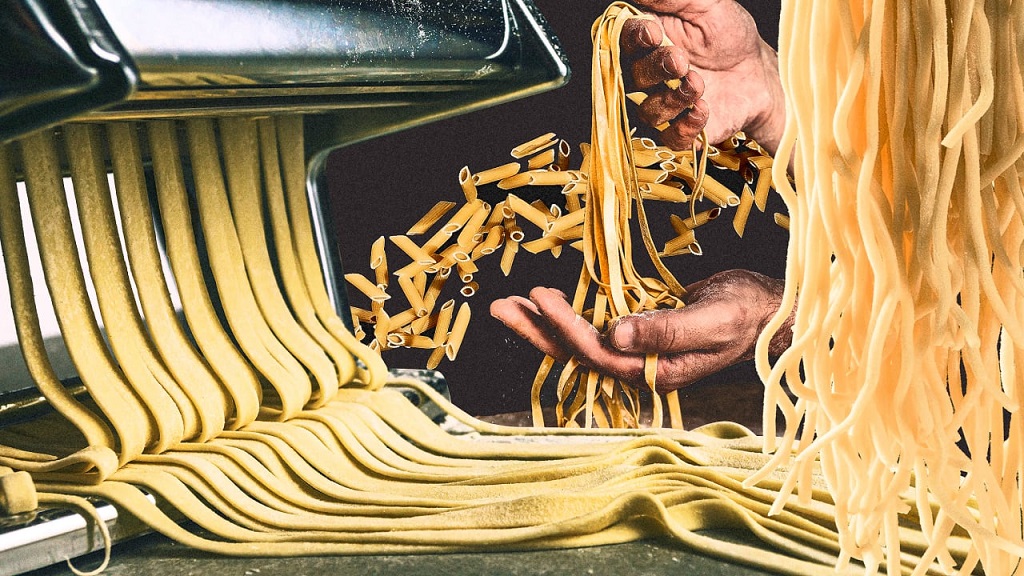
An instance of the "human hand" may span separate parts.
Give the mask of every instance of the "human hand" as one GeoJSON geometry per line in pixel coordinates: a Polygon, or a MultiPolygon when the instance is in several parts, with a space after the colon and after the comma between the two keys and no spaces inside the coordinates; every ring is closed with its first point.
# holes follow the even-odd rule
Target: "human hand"
{"type": "MultiPolygon", "coordinates": [[[[591,324],[574,312],[563,293],[554,289],[538,287],[532,290],[529,299],[517,296],[496,300],[491,305],[491,314],[547,355],[563,363],[573,356],[585,367],[636,386],[644,382],[645,354],[659,354],[656,381],[657,392],[666,393],[687,385],[738,362],[752,358],[756,341],[764,327],[778,309],[782,298],[783,282],[746,270],[728,270],[687,287],[687,305],[681,309],[652,311],[622,317],[604,334],[599,333],[591,324]]],[[[775,336],[769,346],[770,354],[780,355],[791,343],[792,316],[775,336]]]]}
{"type": "Polygon", "coordinates": [[[660,136],[664,144],[675,149],[688,149],[704,128],[711,144],[718,144],[741,130],[772,154],[777,149],[785,123],[785,103],[779,76],[777,54],[760,38],[753,17],[735,0],[633,0],[638,6],[652,14],[656,21],[634,19],[624,27],[621,39],[623,50],[630,59],[627,69],[631,69],[635,88],[649,93],[648,99],[639,107],[640,120],[652,126],[671,123],[660,136]],[[682,79],[678,89],[669,89],[663,82],[673,79],[682,79]],[[667,36],[673,46],[661,46],[663,36],[667,36]]]}

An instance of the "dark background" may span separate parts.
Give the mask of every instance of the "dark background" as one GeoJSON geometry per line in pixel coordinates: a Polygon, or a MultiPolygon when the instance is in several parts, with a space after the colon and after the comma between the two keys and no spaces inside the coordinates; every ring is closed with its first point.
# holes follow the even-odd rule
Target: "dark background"
{"type": "MultiPolygon", "coordinates": [[[[607,6],[607,1],[534,0],[566,52],[573,73],[569,83],[560,89],[453,119],[426,125],[334,151],[328,165],[328,180],[336,222],[350,223],[340,230],[339,244],[346,272],[360,272],[372,277],[368,264],[370,244],[379,236],[401,234],[439,200],[462,201],[457,175],[463,165],[480,170],[512,161],[507,152],[516,145],[544,133],[554,132],[573,146],[572,167],[579,166],[578,144],[590,139],[590,27],[607,6]]],[[[582,261],[578,252],[567,248],[559,260],[546,253],[535,255],[520,250],[508,279],[499,272],[499,253],[478,261],[480,291],[469,300],[473,314],[466,342],[455,362],[443,361],[439,368],[447,377],[455,403],[472,414],[482,415],[529,410],[529,389],[542,355],[488,315],[490,301],[513,294],[526,295],[534,285],[553,286],[571,294],[575,287],[582,261]]],[[[680,256],[666,262],[684,285],[724,269],[746,268],[781,278],[784,272],[786,234],[772,222],[772,212],[785,212],[781,201],[773,196],[766,214],[752,212],[744,239],[735,238],[730,217],[722,217],[699,231],[704,257],[680,256]]],[[[720,373],[684,391],[693,403],[709,392],[728,390],[731,382],[757,382],[752,366],[748,362],[720,373]]],[[[778,33],[778,0],[740,2],[753,14],[763,37],[775,47],[778,33]]],[[[393,350],[384,355],[390,367],[424,367],[428,353],[421,350],[393,350]]],[[[659,246],[670,236],[658,233],[669,219],[663,203],[646,203],[659,246]]],[[[446,289],[441,302],[456,294],[446,289]]],[[[730,186],[739,191],[736,179],[730,186]]]]}

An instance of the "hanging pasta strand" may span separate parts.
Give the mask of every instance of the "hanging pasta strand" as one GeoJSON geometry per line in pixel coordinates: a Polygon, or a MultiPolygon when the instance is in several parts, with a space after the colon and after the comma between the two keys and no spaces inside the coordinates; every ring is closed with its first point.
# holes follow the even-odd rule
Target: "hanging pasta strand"
{"type": "Polygon", "coordinates": [[[917,490],[915,508],[931,543],[924,557],[966,574],[981,566],[987,574],[1010,574],[1019,568],[1024,549],[1021,509],[1021,375],[1016,366],[1022,334],[1021,215],[1021,80],[1020,23],[1024,10],[1019,2],[926,2],[915,5],[877,0],[863,4],[784,2],[780,39],[781,69],[789,116],[775,167],[777,184],[790,210],[786,290],[782,308],[758,343],[758,367],[766,384],[765,431],[771,439],[776,412],[785,415],[787,433],[776,447],[778,463],[797,450],[796,468],[780,498],[795,491],[807,498],[810,487],[804,480],[817,460],[836,499],[837,525],[846,554],[873,566],[900,555],[899,520],[907,510],[906,493],[917,490]],[[793,308],[799,295],[792,347],[771,367],[767,360],[767,342],[793,308]],[[956,565],[947,553],[948,538],[962,530],[972,536],[972,547],[964,565],[956,565]],[[807,36],[835,38],[831,50],[807,50],[798,48],[807,36]],[[796,160],[795,188],[780,173],[794,155],[796,160]],[[798,400],[785,397],[783,382],[798,400]]]}

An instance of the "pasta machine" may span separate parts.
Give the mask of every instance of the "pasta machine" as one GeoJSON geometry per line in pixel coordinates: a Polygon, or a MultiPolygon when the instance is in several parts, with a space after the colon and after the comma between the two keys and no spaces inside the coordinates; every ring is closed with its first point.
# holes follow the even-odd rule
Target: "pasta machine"
{"type": "MultiPolygon", "coordinates": [[[[323,167],[332,149],[393,131],[508,101],[562,85],[570,75],[563,53],[542,17],[528,0],[259,0],[0,0],[0,141],[68,122],[284,113],[304,114],[308,184],[319,251],[332,300],[339,311],[347,309],[334,223],[330,221],[323,167]]],[[[70,512],[47,510],[22,518],[0,518],[0,574],[19,573],[88,552],[98,542],[86,542],[84,522],[70,512]]],[[[0,426],[46,410],[45,403],[35,392],[21,358],[7,301],[0,314],[0,426]]],[[[75,387],[75,372],[56,336],[47,341],[52,363],[67,386],[75,387]]],[[[112,507],[101,507],[116,539],[133,536],[140,528],[117,522],[112,507]]]]}

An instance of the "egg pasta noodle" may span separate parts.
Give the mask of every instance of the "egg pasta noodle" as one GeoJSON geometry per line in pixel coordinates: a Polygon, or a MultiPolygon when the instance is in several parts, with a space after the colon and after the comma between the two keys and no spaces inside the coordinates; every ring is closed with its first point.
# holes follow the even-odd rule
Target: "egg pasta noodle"
{"type": "Polygon", "coordinates": [[[765,436],[778,464],[797,453],[792,474],[779,497],[810,495],[809,472],[819,467],[835,500],[844,560],[858,557],[869,567],[896,559],[903,550],[898,534],[904,513],[918,513],[929,545],[923,560],[939,562],[952,573],[1020,574],[1024,549],[1021,494],[1024,489],[1024,419],[1021,414],[1024,374],[1019,368],[1024,332],[1022,149],[1024,141],[1024,4],[1017,2],[892,2],[805,2],[784,0],[780,36],[780,68],[789,117],[775,166],[778,188],[788,206],[790,239],[783,306],[758,342],[758,368],[766,384],[765,436]],[[772,366],[767,360],[767,342],[795,306],[794,345],[772,366]],[[949,537],[969,533],[972,547],[960,564],[947,555],[949,537]],[[809,49],[806,38],[830,38],[829,49],[809,49]],[[780,175],[795,158],[795,189],[780,175]],[[775,414],[784,415],[786,432],[775,442],[775,414]]]}

